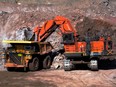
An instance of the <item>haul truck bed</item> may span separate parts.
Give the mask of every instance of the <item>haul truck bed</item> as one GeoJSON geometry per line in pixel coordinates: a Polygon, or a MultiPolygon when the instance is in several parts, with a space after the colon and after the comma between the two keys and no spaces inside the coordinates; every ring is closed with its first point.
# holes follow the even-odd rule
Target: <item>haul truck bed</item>
{"type": "Polygon", "coordinates": [[[52,58],[51,60],[52,48],[53,50],[53,48],[49,42],[44,42],[28,41],[3,41],[3,42],[11,45],[12,46],[8,47],[7,48],[4,52],[5,66],[9,72],[10,71],[11,71],[15,69],[16,68],[24,68],[24,70],[29,70],[33,71],[37,70],[41,67],[46,68],[50,68],[52,58]]]}

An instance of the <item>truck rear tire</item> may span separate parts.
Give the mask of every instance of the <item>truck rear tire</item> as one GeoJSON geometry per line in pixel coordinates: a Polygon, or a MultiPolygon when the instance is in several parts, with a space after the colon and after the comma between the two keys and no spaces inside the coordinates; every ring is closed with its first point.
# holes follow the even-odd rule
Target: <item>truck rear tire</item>
{"type": "Polygon", "coordinates": [[[29,61],[29,70],[31,71],[35,71],[39,69],[39,59],[36,57],[34,58],[33,59],[30,63],[29,61]]]}
{"type": "Polygon", "coordinates": [[[49,55],[45,57],[43,61],[43,68],[45,69],[49,69],[51,65],[52,61],[51,57],[49,55]]]}
{"type": "Polygon", "coordinates": [[[91,70],[94,71],[98,71],[99,70],[98,67],[98,60],[96,59],[91,59],[90,62],[90,64],[88,65],[91,70]]]}

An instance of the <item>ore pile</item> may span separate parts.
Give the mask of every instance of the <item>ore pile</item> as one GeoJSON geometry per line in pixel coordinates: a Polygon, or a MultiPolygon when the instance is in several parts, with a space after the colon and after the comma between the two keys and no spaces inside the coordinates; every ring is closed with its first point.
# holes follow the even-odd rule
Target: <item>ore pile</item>
{"type": "Polygon", "coordinates": [[[27,41],[31,39],[33,35],[33,34],[32,30],[28,27],[25,27],[21,28],[16,31],[16,36],[15,40],[27,40],[27,41]]]}
{"type": "Polygon", "coordinates": [[[50,42],[52,45],[55,51],[59,51],[59,50],[63,49],[63,44],[61,44],[63,40],[62,39],[62,35],[58,34],[60,33],[57,33],[61,31],[59,29],[55,29],[57,30],[51,34],[45,41],[46,42],[50,42]]]}
{"type": "MultiPolygon", "coordinates": [[[[55,52],[59,52],[59,51],[64,49],[63,45],[64,46],[62,43],[63,42],[62,35],[58,33],[60,32],[61,33],[59,29],[57,28],[55,32],[54,32],[47,38],[45,42],[50,42],[54,49],[51,51],[55,52]]],[[[55,56],[52,63],[51,69],[62,69],[63,67],[63,62],[64,58],[65,58],[63,54],[59,53],[57,53],[59,54],[55,56]]]]}

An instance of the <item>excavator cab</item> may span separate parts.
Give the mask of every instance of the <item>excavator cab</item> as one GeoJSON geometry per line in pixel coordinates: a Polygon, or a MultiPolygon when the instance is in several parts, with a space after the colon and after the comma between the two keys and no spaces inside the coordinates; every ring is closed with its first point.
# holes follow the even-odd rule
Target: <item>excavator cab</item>
{"type": "Polygon", "coordinates": [[[74,44],[75,42],[74,33],[64,33],[63,36],[63,44],[74,44]]]}

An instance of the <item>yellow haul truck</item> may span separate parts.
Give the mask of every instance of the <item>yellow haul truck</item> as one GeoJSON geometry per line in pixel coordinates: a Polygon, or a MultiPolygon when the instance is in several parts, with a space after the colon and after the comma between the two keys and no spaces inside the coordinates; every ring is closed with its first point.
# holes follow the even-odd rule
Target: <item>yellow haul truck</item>
{"type": "Polygon", "coordinates": [[[10,71],[11,71],[15,69],[16,68],[24,68],[24,71],[31,70],[29,71],[34,71],[38,70],[42,65],[44,69],[45,68],[50,68],[50,67],[52,60],[51,55],[52,57],[52,50],[53,48],[49,42],[44,42],[28,41],[3,41],[3,42],[11,45],[9,48],[8,46],[4,52],[5,66],[9,72],[10,71]]]}

